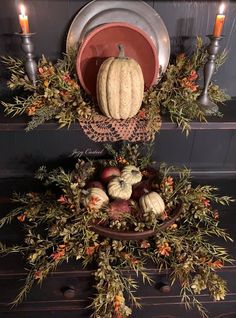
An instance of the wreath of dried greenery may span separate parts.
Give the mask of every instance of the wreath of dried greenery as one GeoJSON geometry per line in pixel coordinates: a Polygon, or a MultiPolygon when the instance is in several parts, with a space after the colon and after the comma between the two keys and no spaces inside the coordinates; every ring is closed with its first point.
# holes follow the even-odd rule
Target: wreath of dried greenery
{"type": "MultiPolygon", "coordinates": [[[[22,253],[26,260],[28,271],[24,286],[12,304],[16,305],[22,301],[35,283],[41,284],[50,272],[56,269],[58,265],[71,259],[76,259],[86,267],[91,261],[96,263],[97,268],[94,274],[96,292],[90,306],[94,311],[93,317],[100,318],[125,318],[130,315],[134,306],[140,307],[139,299],[136,295],[138,286],[133,273],[142,278],[145,283],[153,284],[145,267],[148,260],[155,264],[157,272],[169,271],[171,283],[178,281],[181,287],[181,295],[183,303],[189,308],[196,306],[202,316],[207,318],[207,314],[197,295],[206,289],[216,302],[224,298],[227,290],[226,283],[218,274],[216,270],[233,261],[225,249],[208,240],[213,237],[219,237],[225,240],[231,240],[228,234],[218,226],[219,213],[215,208],[215,204],[228,205],[233,199],[227,196],[218,196],[215,188],[208,185],[193,186],[190,179],[190,171],[186,169],[176,169],[163,165],[156,169],[155,178],[147,167],[154,167],[149,155],[143,157],[137,145],[129,145],[123,147],[118,154],[110,145],[107,149],[114,158],[101,161],[77,159],[74,170],[68,172],[61,168],[49,171],[43,166],[38,171],[36,176],[44,185],[45,191],[39,193],[15,194],[13,200],[18,206],[11,213],[0,220],[0,227],[13,221],[18,221],[23,225],[25,233],[24,244],[13,246],[0,245],[0,254],[5,255],[12,253],[22,253]],[[181,202],[182,206],[182,212],[179,218],[169,227],[165,231],[160,229],[161,220],[156,218],[152,211],[140,215],[133,213],[114,220],[109,216],[109,204],[98,210],[93,208],[97,203],[93,200],[87,208],[82,204],[88,181],[96,179],[99,168],[107,166],[114,166],[121,169],[128,164],[134,165],[142,171],[143,180],[151,179],[152,188],[161,195],[165,203],[165,217],[170,219],[173,208],[181,202]],[[105,226],[118,230],[130,230],[139,232],[146,228],[155,229],[155,235],[149,239],[141,240],[116,240],[98,235],[91,229],[90,224],[99,221],[105,226]]],[[[134,207],[139,203],[133,202],[134,207]]]]}

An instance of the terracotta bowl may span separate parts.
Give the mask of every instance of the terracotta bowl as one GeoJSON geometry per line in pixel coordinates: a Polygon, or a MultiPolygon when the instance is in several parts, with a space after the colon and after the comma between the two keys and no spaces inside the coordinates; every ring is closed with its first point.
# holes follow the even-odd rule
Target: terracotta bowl
{"type": "MultiPolygon", "coordinates": [[[[156,232],[153,230],[147,230],[140,232],[123,231],[119,231],[99,225],[92,225],[90,228],[96,233],[102,236],[114,239],[121,240],[137,240],[146,239],[155,235],[156,232]]],[[[172,218],[169,220],[164,222],[160,225],[160,229],[163,230],[169,227],[173,224],[174,224],[177,219],[180,215],[182,211],[182,204],[179,204],[175,209],[173,212],[172,218]]]]}
{"type": "Polygon", "coordinates": [[[121,22],[117,23],[107,23],[92,30],[81,45],[78,52],[76,63],[77,72],[81,85],[87,92],[95,97],[96,95],[96,82],[99,69],[104,60],[110,57],[117,57],[119,53],[118,48],[118,44],[123,44],[125,49],[125,55],[134,59],[140,64],[144,77],[145,88],[148,88],[154,84],[158,75],[159,66],[158,53],[156,48],[148,34],[147,34],[142,30],[130,24],[121,22]]]}

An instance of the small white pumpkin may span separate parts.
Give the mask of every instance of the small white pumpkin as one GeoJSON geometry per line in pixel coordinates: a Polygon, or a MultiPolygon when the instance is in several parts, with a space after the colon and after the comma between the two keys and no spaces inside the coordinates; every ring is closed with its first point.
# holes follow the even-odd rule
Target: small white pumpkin
{"type": "Polygon", "coordinates": [[[163,200],[160,195],[156,192],[152,192],[145,194],[140,198],[139,202],[140,208],[141,208],[143,212],[152,212],[158,217],[162,215],[164,213],[165,209],[165,204],[163,200]]]}
{"type": "Polygon", "coordinates": [[[91,188],[87,190],[87,193],[83,198],[82,202],[85,207],[95,211],[100,209],[109,204],[109,199],[106,193],[102,189],[98,188],[91,188]]]}
{"type": "Polygon", "coordinates": [[[136,166],[132,165],[128,165],[124,167],[121,173],[121,177],[128,183],[132,185],[133,185],[141,181],[142,179],[142,174],[138,168],[136,166]]]}
{"type": "Polygon", "coordinates": [[[116,199],[122,199],[127,200],[131,197],[132,193],[132,188],[131,184],[127,183],[126,183],[124,179],[120,177],[114,177],[108,184],[108,193],[111,198],[116,199]]]}

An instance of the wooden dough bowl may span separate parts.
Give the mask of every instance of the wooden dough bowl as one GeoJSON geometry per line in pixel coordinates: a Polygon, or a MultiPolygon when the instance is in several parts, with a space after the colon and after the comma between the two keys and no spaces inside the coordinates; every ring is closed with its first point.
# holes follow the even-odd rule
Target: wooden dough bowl
{"type": "MultiPolygon", "coordinates": [[[[139,240],[146,239],[155,235],[156,232],[153,230],[145,230],[141,232],[127,231],[118,231],[101,225],[95,224],[97,225],[92,225],[90,226],[91,230],[100,235],[106,237],[118,240],[139,240]]],[[[180,215],[182,211],[182,204],[180,203],[175,209],[172,213],[172,217],[170,220],[164,221],[160,226],[160,230],[164,230],[174,224],[180,215]]]]}

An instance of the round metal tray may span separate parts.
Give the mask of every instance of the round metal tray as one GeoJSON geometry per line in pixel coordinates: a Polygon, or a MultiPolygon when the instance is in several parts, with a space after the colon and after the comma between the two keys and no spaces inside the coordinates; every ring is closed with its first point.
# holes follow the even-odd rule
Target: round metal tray
{"type": "Polygon", "coordinates": [[[68,32],[66,44],[67,53],[70,48],[78,48],[90,31],[102,24],[113,22],[126,22],[134,25],[146,32],[150,37],[157,49],[160,68],[159,74],[165,71],[169,61],[170,53],[170,42],[168,32],[163,21],[156,11],[153,8],[143,1],[127,1],[93,0],[79,11],[72,23],[68,32]]]}
{"type": "Polygon", "coordinates": [[[159,67],[157,50],[150,38],[144,31],[132,25],[126,23],[122,23],[107,23],[91,31],[79,48],[76,63],[78,77],[81,85],[87,92],[95,97],[96,95],[96,87],[97,75],[102,64],[108,57],[118,57],[118,44],[122,43],[125,50],[125,55],[135,60],[140,66],[142,70],[144,79],[145,89],[147,89],[156,83],[156,79],[158,78],[158,71],[159,67]]]}

